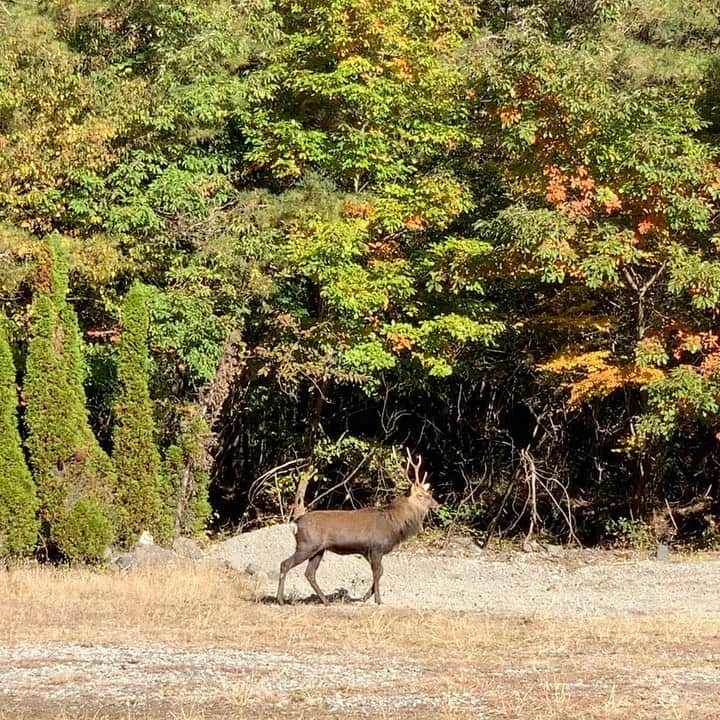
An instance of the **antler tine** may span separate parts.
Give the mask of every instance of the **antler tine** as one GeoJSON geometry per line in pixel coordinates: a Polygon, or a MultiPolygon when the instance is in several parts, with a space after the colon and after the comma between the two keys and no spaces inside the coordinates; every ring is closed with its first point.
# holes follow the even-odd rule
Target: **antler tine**
{"type": "Polygon", "coordinates": [[[409,472],[411,466],[413,469],[415,478],[414,483],[418,484],[422,484],[427,477],[427,472],[422,480],[420,473],[422,461],[422,456],[418,454],[417,458],[417,462],[413,462],[412,454],[408,448],[406,448],[407,457],[407,461],[406,472],[410,473],[409,472]]]}

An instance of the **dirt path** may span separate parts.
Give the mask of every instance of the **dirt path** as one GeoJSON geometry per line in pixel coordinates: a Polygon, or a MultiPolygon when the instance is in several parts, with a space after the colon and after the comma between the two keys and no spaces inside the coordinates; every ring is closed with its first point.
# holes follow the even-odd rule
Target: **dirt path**
{"type": "MultiPolygon", "coordinates": [[[[624,615],[630,613],[720,613],[720,560],[683,560],[677,555],[667,562],[596,551],[564,551],[556,548],[554,553],[509,553],[501,560],[467,543],[443,553],[420,554],[415,550],[394,553],[384,559],[383,602],[389,606],[477,611],[525,616],[563,617],[624,615]]],[[[223,561],[241,572],[250,569],[258,579],[258,592],[269,599],[276,593],[279,563],[294,552],[294,538],[288,526],[278,525],[232,538],[212,548],[208,557],[223,561]]],[[[324,591],[354,598],[361,597],[370,584],[369,565],[361,558],[327,553],[317,573],[318,582],[324,591]]],[[[304,565],[289,572],[286,589],[291,599],[312,600],[312,591],[303,574],[304,565]]]]}

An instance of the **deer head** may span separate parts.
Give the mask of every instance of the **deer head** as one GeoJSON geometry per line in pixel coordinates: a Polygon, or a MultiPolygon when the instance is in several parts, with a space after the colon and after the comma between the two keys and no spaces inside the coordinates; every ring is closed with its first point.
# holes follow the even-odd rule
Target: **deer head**
{"type": "Polygon", "coordinates": [[[410,500],[414,503],[429,510],[439,507],[439,503],[434,499],[429,483],[427,481],[427,472],[421,472],[422,459],[421,455],[417,455],[417,462],[413,461],[411,452],[407,449],[407,457],[406,472],[409,476],[411,467],[412,468],[414,476],[407,494],[410,500]]]}

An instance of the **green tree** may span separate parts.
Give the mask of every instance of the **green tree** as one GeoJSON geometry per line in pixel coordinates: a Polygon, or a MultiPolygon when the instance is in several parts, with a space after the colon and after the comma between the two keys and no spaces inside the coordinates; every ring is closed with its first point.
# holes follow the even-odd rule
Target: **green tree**
{"type": "Polygon", "coordinates": [[[301,181],[282,198],[297,213],[281,218],[283,236],[278,254],[275,304],[281,309],[280,322],[271,327],[267,361],[283,352],[293,356],[300,376],[312,376],[321,386],[333,377],[342,382],[361,383],[372,393],[382,373],[406,367],[440,377],[450,374],[464,347],[490,344],[503,328],[483,298],[482,279],[470,269],[478,270],[489,246],[464,236],[458,223],[475,205],[467,179],[456,171],[456,162],[471,143],[457,52],[472,28],[473,13],[466,4],[452,0],[365,2],[347,0],[340,2],[278,3],[287,37],[260,73],[258,94],[240,114],[247,164],[276,186],[301,181]]]}
{"type": "Polygon", "coordinates": [[[410,180],[434,167],[439,157],[446,156],[465,140],[463,119],[465,107],[459,100],[462,76],[454,56],[464,37],[471,31],[473,14],[467,4],[457,0],[359,0],[282,2],[278,3],[286,35],[269,64],[261,70],[250,89],[256,92],[248,108],[240,113],[250,167],[266,169],[277,179],[300,177],[307,169],[323,169],[342,189],[358,191],[368,186],[410,180]]]}
{"type": "Polygon", "coordinates": [[[161,540],[168,540],[172,534],[173,506],[169,505],[170,495],[163,486],[163,478],[160,471],[160,454],[156,445],[153,406],[148,389],[149,363],[147,343],[149,322],[148,291],[141,283],[135,283],[127,294],[120,311],[121,332],[118,353],[118,376],[120,388],[115,407],[115,428],[113,434],[113,458],[117,474],[117,494],[121,519],[120,536],[127,543],[145,529],[161,540]]]}
{"type": "Polygon", "coordinates": [[[68,278],[67,257],[59,236],[53,235],[46,241],[45,254],[38,265],[37,296],[32,309],[31,339],[28,346],[24,387],[26,403],[27,446],[32,471],[38,488],[42,533],[49,550],[59,552],[71,560],[98,560],[100,549],[111,542],[114,534],[112,525],[115,476],[110,460],[99,446],[89,425],[83,383],[82,344],[75,312],[67,302],[68,278]],[[85,527],[85,518],[92,524],[85,527]]]}
{"type": "Polygon", "coordinates": [[[14,363],[5,328],[5,318],[0,314],[0,557],[14,557],[31,554],[37,541],[39,526],[37,518],[38,503],[34,483],[25,462],[18,426],[17,408],[18,404],[14,363]]]}

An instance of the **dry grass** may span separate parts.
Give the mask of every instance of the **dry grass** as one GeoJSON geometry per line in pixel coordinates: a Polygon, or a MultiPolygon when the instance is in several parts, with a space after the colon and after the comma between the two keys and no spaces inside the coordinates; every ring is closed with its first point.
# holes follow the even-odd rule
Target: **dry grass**
{"type": "Polygon", "coordinates": [[[0,577],[0,644],[68,642],[102,645],[163,644],[175,647],[241,651],[274,651],[303,659],[337,656],[350,675],[385,666],[399,668],[393,684],[375,690],[333,682],[313,688],[312,661],[307,669],[308,683],[294,690],[267,691],[280,667],[262,670],[270,679],[243,678],[231,693],[202,702],[173,702],[152,706],[103,709],[91,702],[64,711],[62,704],[48,705],[28,695],[0,705],[0,720],[58,718],[145,720],[158,717],[176,717],[180,720],[214,720],[221,717],[313,717],[324,714],[386,718],[516,718],[520,720],[702,718],[715,717],[720,687],[720,617],[650,616],[577,619],[570,622],[532,617],[503,617],[464,612],[402,610],[353,605],[327,608],[312,605],[278,606],[255,602],[253,585],[237,574],[204,565],[126,573],[29,567],[14,569],[0,577]],[[413,697],[428,700],[412,706],[413,697]]]}

